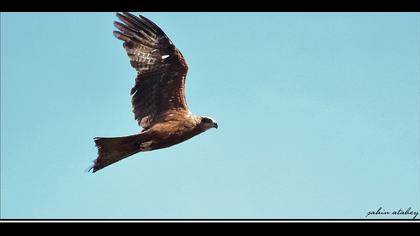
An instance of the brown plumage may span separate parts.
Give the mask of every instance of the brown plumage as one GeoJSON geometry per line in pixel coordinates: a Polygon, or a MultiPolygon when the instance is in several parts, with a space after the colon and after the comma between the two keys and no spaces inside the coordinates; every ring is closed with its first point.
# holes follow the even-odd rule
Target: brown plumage
{"type": "Polygon", "coordinates": [[[185,82],[188,66],[184,58],[180,52],[162,30],[150,20],[142,16],[138,17],[129,13],[116,13],[121,22],[113,22],[118,31],[114,31],[114,36],[124,42],[123,46],[129,56],[132,67],[136,69],[137,73],[134,86],[131,91],[133,112],[138,123],[144,129],[138,134],[124,137],[106,138],[95,138],[95,143],[98,149],[98,156],[91,168],[95,172],[113,163],[139,152],[153,150],[168,147],[184,141],[213,127],[217,128],[217,124],[213,119],[194,115],[189,111],[185,97],[185,82]]]}

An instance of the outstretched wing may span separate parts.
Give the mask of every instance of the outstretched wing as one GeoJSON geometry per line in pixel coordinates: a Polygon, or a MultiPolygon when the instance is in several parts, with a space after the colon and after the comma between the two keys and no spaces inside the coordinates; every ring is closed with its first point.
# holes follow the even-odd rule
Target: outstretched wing
{"type": "Polygon", "coordinates": [[[117,17],[123,22],[114,22],[115,27],[120,31],[114,31],[114,36],[125,42],[123,45],[130,59],[130,63],[137,71],[137,76],[135,84],[131,91],[133,111],[140,126],[146,129],[152,125],[170,114],[188,114],[189,112],[185,97],[185,80],[188,68],[185,60],[182,55],[167,36],[158,26],[148,19],[142,16],[138,17],[129,13],[117,13],[117,17]]]}

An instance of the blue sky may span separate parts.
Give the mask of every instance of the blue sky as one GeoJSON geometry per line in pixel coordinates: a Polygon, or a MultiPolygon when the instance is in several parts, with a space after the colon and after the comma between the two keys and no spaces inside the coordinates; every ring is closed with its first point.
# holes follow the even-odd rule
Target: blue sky
{"type": "MultiPolygon", "coordinates": [[[[162,28],[185,56],[189,65],[186,88],[188,105],[193,113],[211,116],[218,121],[219,127],[171,148],[138,154],[92,174],[85,171],[97,154],[92,137],[131,135],[140,130],[133,118],[129,93],[136,76],[120,43],[112,34],[115,13],[1,13],[1,218],[281,218],[365,218],[368,211],[377,209],[394,210],[411,208],[418,211],[420,207],[420,166],[419,139],[420,17],[419,13],[143,13],[162,28]]],[[[410,216],[399,216],[393,218],[406,219],[410,216]]]]}

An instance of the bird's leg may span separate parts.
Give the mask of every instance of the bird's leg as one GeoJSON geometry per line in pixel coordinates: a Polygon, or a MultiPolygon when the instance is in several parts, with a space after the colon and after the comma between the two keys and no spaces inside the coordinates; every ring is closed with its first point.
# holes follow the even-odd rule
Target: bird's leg
{"type": "Polygon", "coordinates": [[[153,141],[149,141],[141,143],[139,147],[140,149],[140,151],[147,151],[151,150],[151,148],[153,141]]]}

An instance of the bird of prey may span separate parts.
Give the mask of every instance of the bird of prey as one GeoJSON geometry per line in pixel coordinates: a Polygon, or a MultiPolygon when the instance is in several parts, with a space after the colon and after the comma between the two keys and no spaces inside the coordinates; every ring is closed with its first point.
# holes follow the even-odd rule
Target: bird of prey
{"type": "Polygon", "coordinates": [[[99,137],[93,138],[98,149],[98,156],[91,168],[95,172],[111,164],[137,153],[169,147],[187,140],[211,128],[218,128],[216,121],[209,117],[193,115],[188,109],[185,94],[185,83],[188,66],[182,54],[162,30],[155,23],[143,16],[138,16],[128,13],[116,13],[121,22],[115,21],[114,26],[119,30],[112,32],[116,38],[123,41],[123,46],[128,55],[131,65],[137,72],[134,86],[131,90],[133,112],[138,124],[143,128],[139,134],[129,136],[106,138],[99,137]]]}

